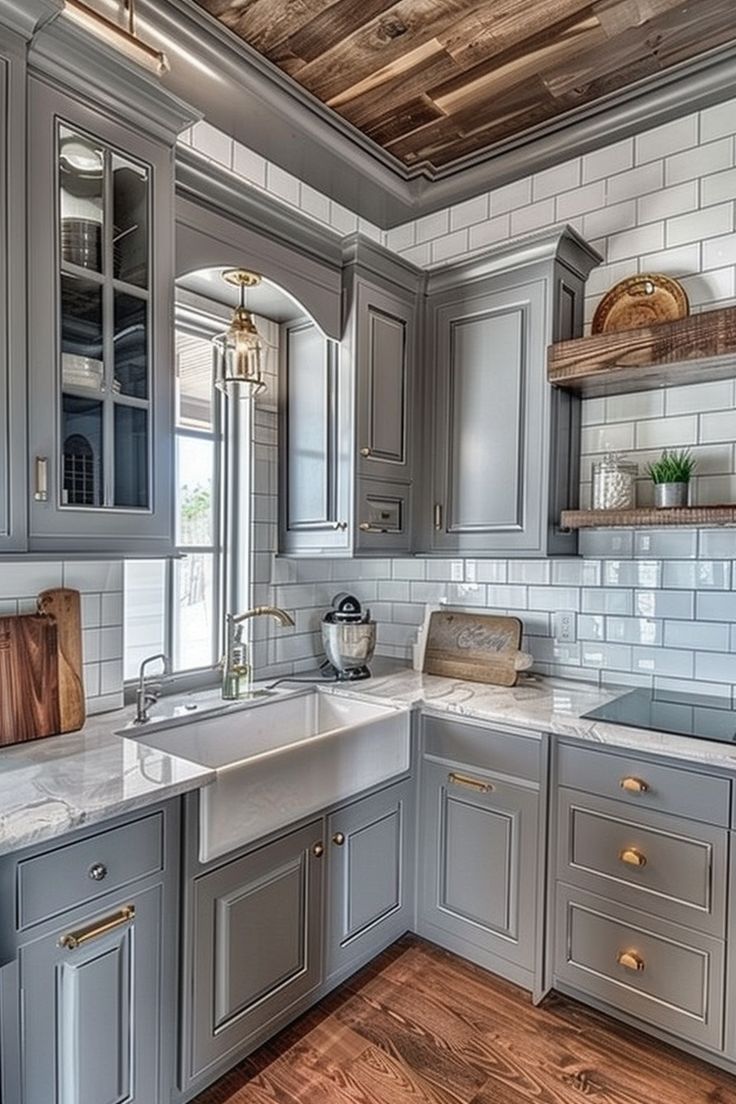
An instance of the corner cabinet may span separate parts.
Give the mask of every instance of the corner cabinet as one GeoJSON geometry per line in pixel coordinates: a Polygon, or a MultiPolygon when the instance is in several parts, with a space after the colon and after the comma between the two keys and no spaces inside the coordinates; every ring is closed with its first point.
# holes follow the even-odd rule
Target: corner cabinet
{"type": "Polygon", "coordinates": [[[414,482],[415,365],[423,273],[357,234],[344,240],[343,295],[344,302],[343,339],[339,343],[329,340],[309,318],[281,327],[281,502],[280,549],[287,554],[383,555],[408,553],[411,547],[414,482]]]}
{"type": "Polygon", "coordinates": [[[191,111],[136,66],[69,23],[62,15],[36,36],[29,54],[29,388],[29,548],[36,552],[161,556],[173,551],[172,467],[173,443],[174,146],[177,132],[194,119],[191,111]]]}
{"type": "Polygon", "coordinates": [[[434,357],[424,402],[429,441],[423,464],[428,476],[419,528],[421,549],[429,554],[527,556],[575,552],[575,535],[561,532],[558,522],[561,506],[577,501],[580,418],[578,400],[549,386],[546,379],[546,346],[551,342],[582,333],[584,281],[600,258],[570,227],[508,244],[473,261],[439,270],[429,275],[427,335],[434,357]]]}

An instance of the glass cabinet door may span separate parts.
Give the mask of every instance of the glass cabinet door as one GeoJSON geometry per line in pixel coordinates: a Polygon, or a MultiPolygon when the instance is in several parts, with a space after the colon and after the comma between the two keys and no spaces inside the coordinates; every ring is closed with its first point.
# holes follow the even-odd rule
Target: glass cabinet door
{"type": "Polygon", "coordinates": [[[60,387],[60,508],[147,510],[151,507],[150,469],[151,353],[149,309],[151,169],[83,131],[58,121],[56,137],[60,387]]]}

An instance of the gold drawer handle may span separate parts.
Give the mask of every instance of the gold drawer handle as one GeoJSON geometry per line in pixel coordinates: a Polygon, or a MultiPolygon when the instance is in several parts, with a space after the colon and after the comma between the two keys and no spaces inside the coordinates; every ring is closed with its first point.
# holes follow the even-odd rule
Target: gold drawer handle
{"type": "Polygon", "coordinates": [[[618,964],[630,970],[637,972],[644,972],[646,967],[645,962],[640,955],[633,951],[624,951],[617,954],[617,960],[618,964]]]}
{"type": "Polygon", "coordinates": [[[645,855],[635,848],[624,848],[619,854],[619,858],[621,862],[641,868],[647,865],[647,859],[645,855]]]}
{"type": "Polygon", "coordinates": [[[494,787],[491,783],[453,772],[448,774],[448,781],[452,784],[467,787],[483,793],[493,792],[494,787]]]}
{"type": "Polygon", "coordinates": [[[620,780],[620,787],[627,792],[640,794],[648,792],[650,787],[647,782],[639,778],[633,777],[625,777],[620,780]]]}
{"type": "Polygon", "coordinates": [[[133,920],[135,916],[135,906],[127,905],[114,914],[99,922],[69,933],[59,938],[59,946],[73,950],[92,940],[104,935],[133,920]]]}

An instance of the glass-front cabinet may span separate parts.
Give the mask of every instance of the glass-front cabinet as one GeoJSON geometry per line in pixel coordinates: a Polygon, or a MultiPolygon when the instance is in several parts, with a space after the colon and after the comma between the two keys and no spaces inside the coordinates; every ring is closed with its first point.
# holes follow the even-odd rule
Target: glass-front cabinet
{"type": "Polygon", "coordinates": [[[41,551],[87,551],[153,555],[169,553],[173,545],[170,492],[173,370],[172,337],[172,151],[34,81],[30,97],[34,123],[31,153],[31,232],[36,242],[31,254],[30,427],[31,469],[31,547],[41,551]]]}

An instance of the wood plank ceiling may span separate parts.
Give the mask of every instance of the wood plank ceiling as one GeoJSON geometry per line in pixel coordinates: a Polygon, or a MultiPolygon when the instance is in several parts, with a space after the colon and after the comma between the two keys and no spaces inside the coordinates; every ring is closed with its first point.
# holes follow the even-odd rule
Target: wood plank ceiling
{"type": "Polygon", "coordinates": [[[206,0],[198,0],[201,6],[408,167],[426,163],[437,169],[520,134],[569,111],[736,39],[736,0],[529,0],[206,0]]]}

